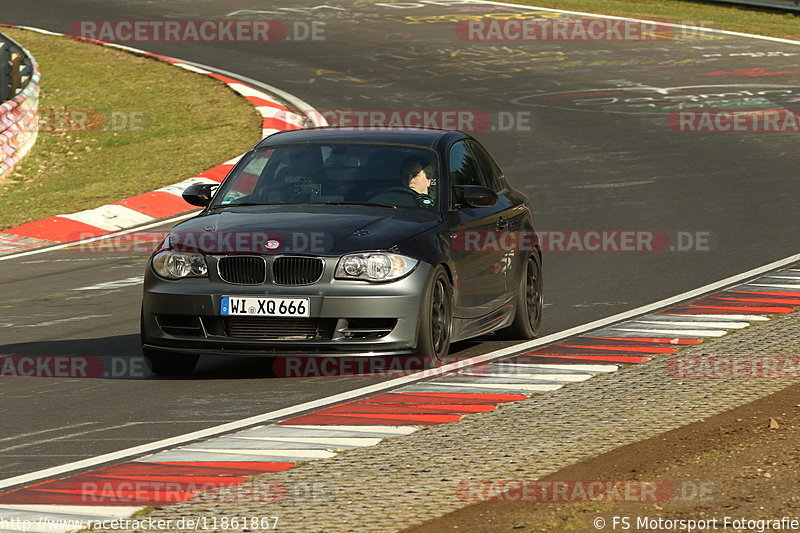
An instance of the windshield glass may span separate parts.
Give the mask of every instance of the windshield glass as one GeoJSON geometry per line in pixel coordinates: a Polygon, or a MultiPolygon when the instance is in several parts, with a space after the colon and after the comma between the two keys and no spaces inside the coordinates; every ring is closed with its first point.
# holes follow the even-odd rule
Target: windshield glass
{"type": "Polygon", "coordinates": [[[390,207],[429,208],[437,207],[437,182],[439,165],[437,154],[431,150],[406,146],[357,144],[306,144],[271,148],[267,147],[248,154],[234,173],[224,182],[211,207],[243,205],[308,204],[377,204],[390,207]]]}

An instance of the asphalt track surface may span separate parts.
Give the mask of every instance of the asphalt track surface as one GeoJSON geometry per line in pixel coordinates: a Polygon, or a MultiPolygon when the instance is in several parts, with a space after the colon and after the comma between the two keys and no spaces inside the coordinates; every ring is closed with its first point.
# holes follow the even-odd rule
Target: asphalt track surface
{"type": "MultiPolygon", "coordinates": [[[[796,133],[675,133],[667,125],[668,112],[680,109],[795,109],[800,103],[797,63],[800,46],[732,36],[678,31],[651,42],[472,42],[458,38],[456,19],[480,13],[542,13],[534,9],[442,2],[400,9],[379,3],[218,0],[204,2],[112,0],[29,0],[3,12],[3,22],[66,32],[70,22],[83,19],[277,19],[290,26],[296,22],[324,24],[324,41],[291,41],[276,43],[128,43],[135,47],[228,70],[287,90],[320,110],[469,110],[490,117],[493,127],[473,133],[493,153],[511,181],[531,197],[540,231],[638,230],[662,232],[673,237],[670,246],[679,246],[677,231],[703,237],[708,245],[655,252],[552,252],[545,255],[545,334],[637,307],[782,258],[798,251],[798,188],[795,175],[800,158],[796,133]],[[507,130],[499,121],[501,114],[529,121],[507,130]]],[[[3,287],[1,356],[83,356],[100,359],[111,372],[93,379],[3,378],[0,387],[0,479],[192,431],[364,386],[383,377],[273,378],[271,360],[204,358],[195,374],[183,379],[155,378],[143,370],[138,346],[139,279],[147,259],[141,254],[62,250],[0,262],[0,283],[3,287]]],[[[455,346],[453,356],[475,355],[509,344],[488,339],[455,346]]]]}

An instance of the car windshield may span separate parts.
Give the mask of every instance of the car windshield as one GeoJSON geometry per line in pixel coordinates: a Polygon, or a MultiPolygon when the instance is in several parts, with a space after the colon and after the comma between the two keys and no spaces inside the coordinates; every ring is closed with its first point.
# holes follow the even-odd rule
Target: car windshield
{"type": "Polygon", "coordinates": [[[224,183],[215,198],[211,208],[223,208],[227,206],[295,204],[377,205],[392,208],[416,208],[431,209],[438,205],[437,183],[439,164],[437,154],[432,150],[406,146],[366,144],[306,144],[263,148],[247,154],[234,173],[224,183]]]}

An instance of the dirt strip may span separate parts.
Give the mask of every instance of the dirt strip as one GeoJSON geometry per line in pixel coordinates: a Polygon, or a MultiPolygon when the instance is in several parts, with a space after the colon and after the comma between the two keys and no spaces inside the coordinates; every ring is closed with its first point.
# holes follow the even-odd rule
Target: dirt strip
{"type": "MultiPolygon", "coordinates": [[[[643,441],[623,447],[563,469],[540,480],[551,487],[562,481],[576,480],[585,485],[595,480],[627,480],[626,487],[636,487],[629,481],[638,480],[643,484],[667,480],[683,491],[666,501],[630,501],[583,503],[578,496],[573,502],[555,503],[522,498],[521,493],[508,491],[506,500],[479,503],[418,526],[407,529],[405,533],[435,533],[454,530],[461,533],[496,532],[588,532],[624,530],[621,517],[627,517],[633,531],[663,531],[667,528],[634,527],[642,518],[678,520],[718,520],[705,531],[726,531],[723,518],[757,520],[789,518],[797,521],[800,529],[800,493],[797,488],[800,473],[800,385],[793,385],[767,397],[735,409],[643,441]],[[593,521],[599,517],[605,520],[605,528],[596,528],[593,521]]],[[[729,527],[727,531],[759,529],[758,524],[749,524],[749,529],[729,527]]],[[[543,483],[534,485],[540,488],[549,486],[543,483]]]]}

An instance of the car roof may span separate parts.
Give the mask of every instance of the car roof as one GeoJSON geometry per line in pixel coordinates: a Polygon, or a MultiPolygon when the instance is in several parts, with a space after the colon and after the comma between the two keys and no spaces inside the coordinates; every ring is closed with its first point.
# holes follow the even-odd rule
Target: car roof
{"type": "Polygon", "coordinates": [[[362,127],[352,128],[326,127],[301,129],[278,132],[267,137],[258,143],[255,148],[267,146],[293,145],[307,143],[321,144],[330,143],[353,143],[415,145],[428,148],[435,148],[443,141],[469,137],[460,131],[417,128],[376,126],[375,128],[366,128],[362,127]]]}

